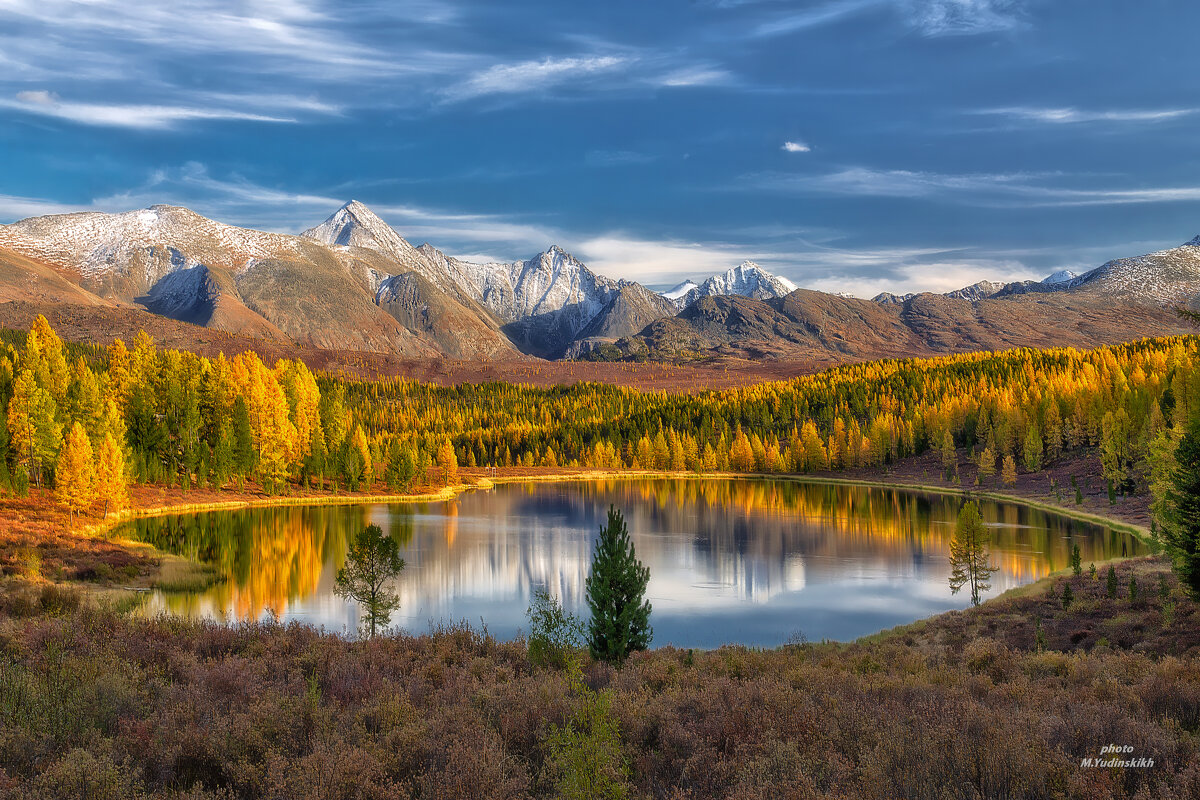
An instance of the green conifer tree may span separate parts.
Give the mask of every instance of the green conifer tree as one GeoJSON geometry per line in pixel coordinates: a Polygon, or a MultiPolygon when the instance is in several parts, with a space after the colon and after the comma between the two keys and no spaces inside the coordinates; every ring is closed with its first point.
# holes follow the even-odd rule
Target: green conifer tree
{"type": "Polygon", "coordinates": [[[644,599],[650,571],[638,560],[623,517],[614,507],[610,507],[606,526],[602,528],[594,549],[591,570],[586,583],[586,592],[591,616],[588,635],[589,650],[594,658],[620,663],[634,650],[646,650],[652,637],[650,622],[651,604],[644,599]]]}
{"type": "Polygon", "coordinates": [[[1181,583],[1195,596],[1200,596],[1200,416],[1196,416],[1180,440],[1176,452],[1177,463],[1168,493],[1168,511],[1162,525],[1163,539],[1181,583]]]}

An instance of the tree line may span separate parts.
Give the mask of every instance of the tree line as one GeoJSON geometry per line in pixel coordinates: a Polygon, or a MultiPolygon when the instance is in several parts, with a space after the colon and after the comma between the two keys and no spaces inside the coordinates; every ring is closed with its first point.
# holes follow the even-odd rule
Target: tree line
{"type": "Polygon", "coordinates": [[[268,494],[310,487],[355,491],[384,484],[397,491],[428,482],[456,480],[459,465],[795,473],[883,466],[913,455],[939,450],[948,477],[955,479],[964,450],[977,465],[980,480],[1014,481],[1018,472],[1038,472],[1073,452],[1097,449],[1113,495],[1147,488],[1154,491],[1156,519],[1167,520],[1172,508],[1166,492],[1189,421],[1200,413],[1199,341],[1192,337],[1161,338],[1083,351],[1070,348],[1028,349],[849,365],[786,381],[691,394],[645,391],[600,384],[548,387],[495,382],[442,387],[399,379],[367,381],[311,372],[300,360],[264,364],[254,352],[211,358],[159,348],[142,332],[129,348],[118,339],[108,349],[65,344],[40,316],[24,337],[8,336],[0,348],[0,487],[54,486],[62,504],[79,511],[124,503],[123,482],[233,488],[253,479],[268,494]]]}

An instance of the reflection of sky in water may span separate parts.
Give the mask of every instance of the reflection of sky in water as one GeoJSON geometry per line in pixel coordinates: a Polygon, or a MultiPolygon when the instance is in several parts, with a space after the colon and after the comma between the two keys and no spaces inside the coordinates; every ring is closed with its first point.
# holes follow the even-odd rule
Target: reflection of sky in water
{"type": "MultiPolygon", "coordinates": [[[[585,587],[593,541],[611,503],[622,509],[640,558],[650,567],[655,643],[707,647],[729,642],[777,646],[799,630],[810,639],[850,639],[970,603],[968,591],[950,594],[947,551],[959,502],[954,498],[859,487],[839,487],[779,481],[637,481],[512,485],[465,495],[450,503],[397,506],[290,508],[198,515],[163,539],[164,521],[135,522],[143,537],[180,551],[211,553],[231,580],[198,596],[154,596],[148,609],[225,619],[278,615],[336,631],[355,630],[359,610],[332,594],[334,575],[344,556],[346,536],[371,521],[400,540],[407,567],[394,586],[402,600],[392,624],[417,633],[438,622],[464,620],[506,638],[523,629],[531,588],[544,584],[571,610],[586,614],[585,587]]],[[[1037,510],[985,502],[980,505],[993,538],[992,558],[1001,571],[993,577],[990,596],[1067,566],[1070,543],[1080,544],[1084,564],[1138,551],[1136,541],[1098,526],[1049,516],[1037,510]]]]}

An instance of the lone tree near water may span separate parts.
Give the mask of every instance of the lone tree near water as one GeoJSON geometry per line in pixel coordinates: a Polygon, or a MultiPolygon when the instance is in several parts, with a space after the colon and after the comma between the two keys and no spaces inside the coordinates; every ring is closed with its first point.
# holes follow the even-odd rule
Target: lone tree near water
{"type": "Polygon", "coordinates": [[[405,562],[399,555],[399,545],[393,538],[385,536],[378,525],[369,525],[356,535],[344,564],[337,572],[334,591],[337,595],[358,602],[363,608],[365,615],[361,625],[361,633],[373,638],[380,628],[388,626],[391,612],[399,607],[399,596],[386,588],[386,583],[404,570],[405,562]]]}
{"type": "Polygon", "coordinates": [[[952,569],[950,588],[956,594],[963,586],[970,585],[972,604],[979,605],[981,593],[990,590],[990,577],[998,569],[990,565],[989,546],[990,537],[980,515],[976,501],[967,501],[960,511],[950,546],[950,562],[952,569]]]}
{"type": "Polygon", "coordinates": [[[638,560],[621,513],[610,506],[607,525],[602,528],[594,549],[591,570],[586,583],[586,591],[591,617],[588,633],[589,650],[595,659],[621,663],[633,650],[646,650],[653,635],[649,620],[652,605],[644,599],[650,571],[638,560]]]}

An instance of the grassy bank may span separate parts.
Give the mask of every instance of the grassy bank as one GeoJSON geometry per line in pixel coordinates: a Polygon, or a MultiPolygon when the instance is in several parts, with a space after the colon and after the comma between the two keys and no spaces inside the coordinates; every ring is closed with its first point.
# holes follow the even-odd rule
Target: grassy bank
{"type": "Polygon", "coordinates": [[[1200,795],[1200,614],[1157,558],[1118,564],[1115,598],[1102,578],[1071,577],[1075,600],[1065,609],[1059,596],[1003,598],[978,608],[946,614],[851,644],[802,644],[766,651],[731,646],[704,653],[666,648],[636,655],[621,668],[586,661],[583,684],[573,687],[562,672],[530,663],[523,642],[500,642],[466,627],[355,643],[299,625],[223,626],[182,621],[135,619],[64,596],[45,607],[9,591],[0,602],[0,798],[495,798],[560,797],[563,757],[554,732],[574,729],[573,745],[634,798],[1147,798],[1190,798],[1200,795]],[[1082,768],[1080,763],[1114,742],[1154,761],[1152,769],[1082,768]],[[594,748],[601,720],[619,731],[615,751],[594,748]],[[1128,597],[1131,578],[1144,588],[1137,598],[1128,597]]]}

